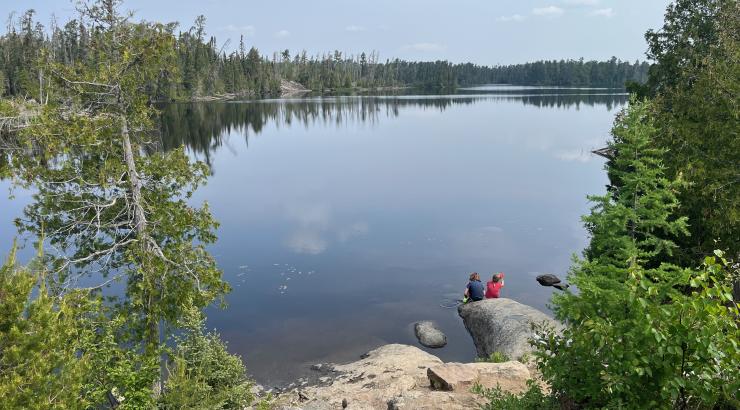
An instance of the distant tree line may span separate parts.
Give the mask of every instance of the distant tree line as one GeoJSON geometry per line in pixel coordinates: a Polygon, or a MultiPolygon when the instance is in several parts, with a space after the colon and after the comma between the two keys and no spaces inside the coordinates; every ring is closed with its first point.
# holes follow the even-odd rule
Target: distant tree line
{"type": "Polygon", "coordinates": [[[565,86],[622,88],[627,82],[646,83],[650,63],[636,61],[632,63],[613,57],[607,61],[562,60],[540,61],[529,63],[493,67],[489,82],[524,85],[550,85],[565,86]]]}
{"type": "MultiPolygon", "coordinates": [[[[287,49],[269,56],[262,55],[256,47],[247,47],[242,36],[235,51],[225,52],[214,36],[206,37],[206,18],[200,15],[188,30],[178,30],[178,23],[162,24],[162,29],[173,38],[177,61],[174,70],[165,72],[148,87],[147,92],[152,100],[179,100],[230,93],[259,97],[280,94],[282,80],[294,81],[311,90],[322,92],[346,89],[408,86],[426,88],[454,87],[490,83],[533,85],[622,87],[629,81],[644,83],[649,65],[644,62],[630,63],[613,58],[604,62],[576,60],[542,61],[524,64],[489,67],[470,63],[456,64],[446,61],[415,62],[396,59],[381,61],[377,52],[348,55],[340,51],[311,55],[304,51],[292,53],[287,49]]],[[[29,10],[18,16],[11,14],[4,35],[0,36],[0,94],[40,99],[44,97],[48,74],[41,68],[49,62],[71,65],[83,61],[91,63],[100,58],[90,51],[96,37],[82,19],[73,19],[60,26],[54,19],[48,29],[34,19],[35,11],[29,10]]]]}

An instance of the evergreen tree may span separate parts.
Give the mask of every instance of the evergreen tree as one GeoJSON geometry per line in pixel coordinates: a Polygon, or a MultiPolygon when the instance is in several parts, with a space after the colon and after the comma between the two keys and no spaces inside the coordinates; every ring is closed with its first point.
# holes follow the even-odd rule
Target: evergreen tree
{"type": "Polygon", "coordinates": [[[679,192],[682,214],[689,216],[691,237],[677,239],[682,249],[681,262],[696,262],[717,248],[726,250],[734,259],[740,255],[740,170],[737,165],[740,154],[740,110],[738,103],[740,88],[740,3],[727,0],[680,0],[669,6],[666,15],[666,22],[662,30],[648,33],[649,53],[656,63],[650,73],[649,87],[655,96],[656,124],[659,128],[654,142],[656,146],[666,151],[667,175],[672,178],[682,178],[687,182],[679,192]]]}
{"type": "Polygon", "coordinates": [[[649,105],[635,101],[617,120],[613,132],[614,157],[609,166],[610,174],[620,182],[605,196],[592,198],[597,204],[584,220],[593,238],[583,260],[577,260],[568,278],[578,289],[577,293],[566,292],[553,298],[555,314],[566,326],[562,334],[547,331],[539,343],[539,367],[555,395],[570,406],[592,408],[697,408],[737,405],[740,382],[736,376],[736,370],[740,364],[739,328],[736,319],[740,313],[730,294],[732,277],[729,264],[721,258],[708,258],[699,271],[660,262],[676,247],[670,238],[686,233],[686,219],[673,216],[678,204],[674,193],[675,185],[662,176],[661,151],[649,146],[656,130],[649,116],[649,105]]]}

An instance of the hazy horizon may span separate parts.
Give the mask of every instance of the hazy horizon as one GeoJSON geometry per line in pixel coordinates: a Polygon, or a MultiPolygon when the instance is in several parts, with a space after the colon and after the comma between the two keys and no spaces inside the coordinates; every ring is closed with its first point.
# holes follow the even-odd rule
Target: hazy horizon
{"type": "MultiPolygon", "coordinates": [[[[421,61],[444,60],[485,65],[512,64],[538,60],[567,59],[605,60],[614,56],[625,61],[645,60],[644,31],[661,27],[667,1],[556,0],[552,1],[530,0],[504,3],[473,0],[454,2],[450,0],[383,0],[370,4],[358,1],[326,0],[320,4],[288,0],[265,2],[230,0],[166,0],[160,1],[126,0],[120,10],[134,10],[136,20],[168,22],[177,21],[181,31],[187,30],[199,14],[206,16],[208,34],[216,37],[218,46],[230,51],[236,48],[242,34],[248,47],[256,46],[264,56],[289,48],[292,54],[304,50],[313,55],[339,50],[347,54],[377,51],[381,61],[396,58],[421,61]]],[[[26,0],[22,6],[17,4],[0,4],[0,15],[7,17],[13,12],[20,14],[29,9],[37,10],[36,20],[48,27],[53,14],[60,25],[76,15],[73,1],[66,0],[26,0]]]]}

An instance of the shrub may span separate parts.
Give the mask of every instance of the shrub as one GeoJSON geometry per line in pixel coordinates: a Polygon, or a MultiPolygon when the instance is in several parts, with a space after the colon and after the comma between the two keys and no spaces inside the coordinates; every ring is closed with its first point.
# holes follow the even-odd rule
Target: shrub
{"type": "Polygon", "coordinates": [[[242,409],[252,402],[251,384],[246,375],[246,370],[240,357],[229,353],[217,333],[204,333],[202,316],[197,310],[191,310],[185,324],[186,334],[180,337],[170,362],[170,372],[160,402],[160,407],[167,409],[242,409]]]}
{"type": "Polygon", "coordinates": [[[521,395],[517,395],[503,390],[498,386],[492,389],[484,389],[481,385],[477,384],[473,387],[473,392],[485,396],[487,403],[480,407],[484,410],[556,410],[560,408],[558,402],[552,397],[544,393],[540,387],[535,381],[530,379],[527,382],[528,389],[521,395]]]}
{"type": "Polygon", "coordinates": [[[501,352],[496,351],[491,353],[488,357],[479,357],[475,359],[477,363],[478,362],[499,363],[510,361],[510,359],[508,356],[501,352]]]}

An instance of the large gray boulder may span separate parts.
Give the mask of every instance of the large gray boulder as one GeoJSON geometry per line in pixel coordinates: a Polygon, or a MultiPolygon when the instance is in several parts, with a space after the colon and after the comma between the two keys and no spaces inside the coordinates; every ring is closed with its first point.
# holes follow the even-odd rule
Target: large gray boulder
{"type": "Polygon", "coordinates": [[[458,307],[458,312],[473,340],[479,357],[486,357],[495,352],[503,353],[512,360],[518,359],[533,350],[528,341],[535,335],[530,324],[535,323],[550,326],[558,330],[562,329],[562,325],[539,310],[506,298],[498,298],[463,304],[458,307]]]}
{"type": "Polygon", "coordinates": [[[447,339],[445,334],[438,328],[434,322],[428,321],[422,321],[416,323],[414,327],[415,334],[420,343],[424,346],[431,348],[441,348],[447,344],[447,339]]]}

